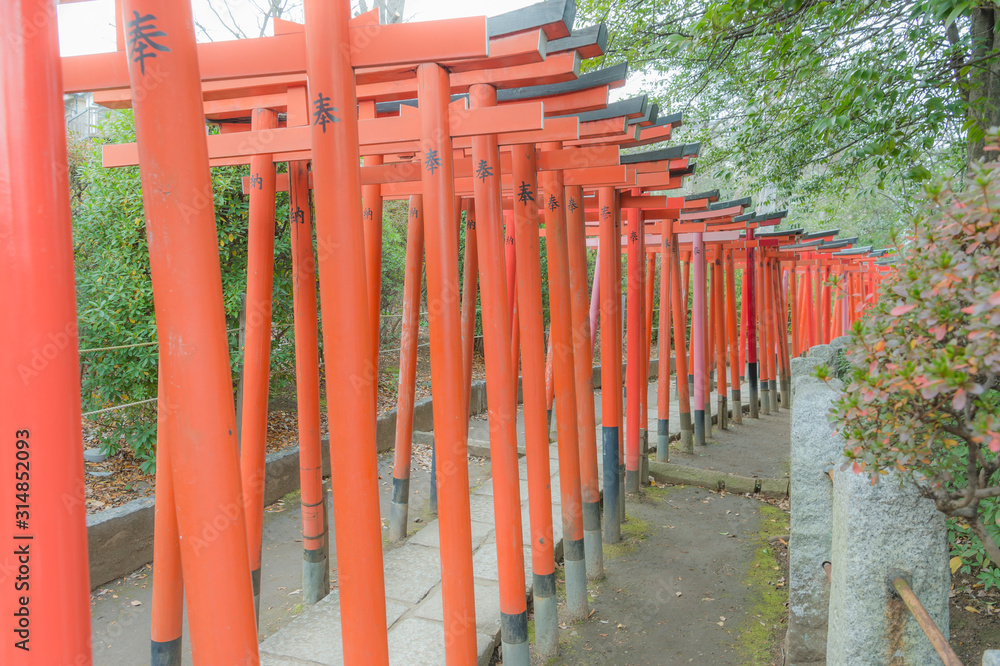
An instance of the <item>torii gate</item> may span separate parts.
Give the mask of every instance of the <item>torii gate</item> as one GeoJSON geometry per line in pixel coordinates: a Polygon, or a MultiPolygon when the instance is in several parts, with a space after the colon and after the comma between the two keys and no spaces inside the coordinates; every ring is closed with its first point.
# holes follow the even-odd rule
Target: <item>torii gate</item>
{"type": "MultiPolygon", "coordinates": [[[[340,149],[343,154],[339,163],[343,164],[350,151],[344,152],[343,146],[357,145],[357,138],[352,141],[350,137],[351,129],[357,132],[355,122],[351,119],[339,118],[333,115],[333,108],[349,108],[354,105],[351,103],[343,104],[343,100],[349,101],[354,95],[353,85],[349,86],[340,85],[339,89],[335,86],[335,82],[329,79],[324,80],[323,75],[330,76],[329,62],[323,62],[315,57],[315,53],[309,52],[308,56],[306,69],[309,70],[310,78],[310,83],[315,88],[317,87],[322,89],[321,96],[317,96],[313,105],[317,107],[313,114],[318,118],[317,122],[322,121],[316,130],[317,126],[314,122],[311,132],[313,140],[312,145],[314,168],[314,172],[318,179],[324,170],[324,165],[328,168],[336,168],[337,160],[331,165],[328,158],[324,159],[324,151],[331,157],[333,156],[329,150],[325,151],[320,149],[323,139],[328,139],[329,136],[334,136],[344,133],[336,131],[344,128],[348,130],[347,135],[338,137],[345,140],[338,142],[340,149]],[[320,82],[330,83],[330,94],[326,95],[326,86],[319,85],[320,82]],[[348,120],[341,125],[339,121],[348,120]],[[344,105],[340,107],[337,106],[338,102],[344,105]],[[327,133],[327,129],[332,129],[331,133],[327,133]],[[321,143],[319,144],[315,143],[318,139],[321,143]],[[312,71],[317,68],[320,71],[312,71]],[[347,86],[351,90],[346,90],[347,86]],[[350,127],[354,124],[354,128],[350,127]]],[[[344,593],[343,597],[345,624],[345,654],[350,655],[352,651],[350,633],[348,630],[350,623],[349,618],[352,614],[349,606],[361,602],[371,609],[367,600],[361,598],[372,596],[368,594],[358,594],[356,599],[352,600],[352,590],[347,590],[351,585],[351,565],[344,561],[350,559],[345,553],[346,549],[341,549],[342,552],[340,565],[341,571],[341,586],[344,593]]],[[[365,412],[374,408],[373,400],[359,399],[356,395],[354,400],[350,400],[351,396],[345,395],[342,397],[347,398],[346,402],[342,403],[345,407],[351,404],[361,410],[350,414],[344,414],[345,419],[330,419],[333,421],[348,423],[348,429],[352,429],[349,423],[351,421],[350,417],[354,417],[355,422],[365,422],[370,421],[370,424],[360,423],[353,429],[356,435],[360,435],[362,441],[367,440],[371,441],[373,433],[370,427],[374,424],[374,420],[365,418],[367,416],[365,412]]],[[[449,505],[448,513],[454,512],[451,521],[446,513],[442,511],[442,541],[448,540],[450,530],[448,528],[449,522],[454,523],[465,523],[465,533],[468,529],[467,521],[468,505],[468,499],[466,490],[467,484],[460,479],[456,479],[457,483],[450,484],[456,488],[461,488],[461,493],[465,501],[465,511],[464,522],[462,518],[461,506],[462,502],[457,502],[453,505],[449,505]]],[[[374,553],[375,557],[371,558],[372,552],[368,549],[359,549],[359,555],[357,564],[360,577],[369,580],[375,580],[374,574],[367,574],[364,572],[380,569],[381,559],[380,539],[371,539],[369,534],[367,540],[379,546],[377,553],[374,553]],[[370,551],[365,554],[364,550],[370,551]]],[[[345,380],[351,377],[357,378],[363,376],[364,369],[362,365],[357,364],[366,358],[364,353],[356,354],[347,353],[346,356],[350,356],[355,360],[353,368],[350,363],[339,364],[337,363],[330,363],[328,358],[328,376],[334,369],[333,376],[337,375],[336,369],[338,365],[341,365],[341,370],[346,370],[351,367],[351,371],[344,373],[345,380]]],[[[448,590],[445,590],[445,598],[446,614],[449,613],[448,606],[455,604],[463,604],[470,612],[465,613],[461,612],[461,605],[459,611],[456,615],[464,617],[471,615],[471,587],[467,590],[470,594],[465,595],[464,603],[459,599],[463,596],[459,590],[459,596],[449,595],[448,590]]],[[[330,211],[325,203],[329,200],[324,190],[318,190],[316,198],[318,224],[320,225],[319,234],[324,237],[323,228],[323,218],[329,215],[330,211]]],[[[432,196],[428,198],[427,205],[429,217],[440,219],[451,218],[451,215],[435,215],[434,207],[439,207],[442,209],[447,209],[449,205],[450,201],[442,201],[440,196],[432,196]]],[[[328,7],[316,10],[315,15],[321,22],[324,19],[330,19],[330,23],[321,23],[324,25],[338,25],[335,16],[329,15],[335,13],[328,7]]],[[[344,177],[335,179],[336,184],[347,193],[351,190],[351,181],[358,182],[357,177],[351,178],[351,169],[348,169],[346,173],[342,174],[346,179],[346,185],[344,177]]],[[[351,266],[359,267],[358,261],[345,261],[345,263],[339,264],[338,268],[348,282],[350,282],[351,266]]],[[[347,456],[340,461],[348,463],[347,465],[338,465],[335,457],[334,468],[340,466],[345,468],[358,467],[358,465],[351,465],[350,462],[359,463],[363,461],[356,456],[345,455],[347,456]]],[[[440,248],[436,246],[434,234],[428,234],[428,251],[429,259],[433,253],[439,253],[440,248]]],[[[447,57],[439,57],[417,58],[412,53],[399,61],[410,61],[423,59],[430,61],[448,61],[447,57]]],[[[443,174],[451,171],[446,164],[450,159],[450,155],[448,150],[442,150],[442,161],[441,170],[443,174]]],[[[433,260],[429,262],[429,281],[432,285],[444,276],[435,276],[436,271],[432,267],[436,264],[433,260]]],[[[485,48],[478,52],[469,52],[456,54],[461,57],[476,57],[485,58],[486,54],[485,48]]],[[[331,57],[336,54],[326,54],[331,56],[328,61],[340,63],[340,67],[348,67],[347,62],[342,53],[339,58],[331,57]]],[[[428,93],[428,86],[433,87],[433,83],[429,80],[421,80],[419,92],[423,95],[428,93]]],[[[443,567],[450,568],[449,563],[445,561],[449,559],[447,546],[443,543],[442,553],[443,567]]],[[[432,129],[426,114],[421,120],[425,136],[429,134],[429,130],[432,129]]],[[[142,114],[142,102],[136,97],[136,104],[137,124],[141,126],[139,119],[142,114]]],[[[341,337],[340,341],[349,343],[353,339],[356,344],[359,337],[350,335],[350,331],[344,331],[348,334],[341,337]]],[[[447,102],[445,99],[443,108],[434,109],[439,117],[447,117],[447,102]]],[[[324,258],[321,254],[320,259],[320,276],[322,281],[324,277],[324,272],[330,274],[330,271],[324,271],[324,263],[328,265],[332,262],[324,262],[324,258]]],[[[423,72],[426,71],[429,77],[433,72],[435,67],[440,70],[439,66],[436,65],[432,66],[422,66],[419,71],[423,72]]],[[[314,24],[307,21],[307,28],[305,37],[307,44],[310,40],[310,32],[314,24]]],[[[335,493],[339,492],[341,488],[347,488],[347,483],[339,483],[335,478],[335,493]]],[[[362,611],[361,607],[357,607],[357,611],[360,617],[367,615],[374,617],[376,613],[362,611]]],[[[324,293],[324,310],[327,310],[327,304],[335,299],[332,297],[328,298],[326,290],[324,293]]],[[[467,566],[471,568],[471,553],[469,553],[469,558],[461,558],[455,563],[461,566],[464,564],[459,560],[468,560],[467,566]]],[[[347,30],[347,22],[342,17],[339,22],[340,28],[343,32],[347,30]]],[[[335,506],[348,505],[347,495],[345,493],[344,501],[335,501],[335,506]]],[[[330,344],[331,338],[336,339],[339,337],[326,332],[328,340],[328,349],[334,346],[330,344]]],[[[441,321],[445,326],[445,338],[449,334],[447,318],[441,321]]],[[[450,259],[444,254],[441,258],[445,264],[440,268],[444,268],[450,259]]],[[[437,381],[434,385],[446,387],[449,382],[445,382],[437,381]]],[[[331,395],[330,404],[333,405],[339,402],[336,397],[331,395]]],[[[370,507],[377,506],[372,502],[366,502],[362,501],[361,504],[370,507]]],[[[435,353],[433,349],[435,345],[432,341],[432,356],[441,356],[441,352],[435,353]]],[[[469,647],[469,643],[467,640],[465,646],[460,646],[456,649],[460,651],[469,647]]],[[[350,530],[346,530],[342,527],[338,532],[338,538],[341,538],[341,534],[350,530]]],[[[450,401],[446,399],[438,402],[445,404],[447,410],[448,403],[458,401],[450,401]]],[[[456,544],[457,548],[453,549],[461,556],[461,549],[460,544],[456,544]]],[[[437,329],[435,319],[432,315],[432,330],[437,329]]],[[[449,186],[451,182],[450,172],[445,180],[449,186]]],[[[425,186],[430,185],[427,175],[424,177],[425,186]]],[[[142,132],[140,131],[138,135],[140,140],[140,150],[142,143],[142,132]]],[[[446,284],[439,284],[435,291],[440,291],[440,287],[446,287],[446,284]]],[[[460,535],[462,530],[458,525],[455,534],[460,535]]],[[[440,175],[435,173],[437,169],[431,169],[431,176],[440,175]]],[[[443,43],[447,40],[439,39],[437,40],[430,40],[439,43],[443,43]]],[[[447,417],[439,420],[439,421],[446,424],[448,421],[447,417]]],[[[439,149],[433,148],[424,148],[428,151],[436,151],[439,149]]],[[[370,491],[374,491],[374,482],[366,485],[371,485],[370,491]]],[[[474,634],[473,632],[471,646],[474,650],[474,634]]],[[[350,541],[349,536],[345,536],[345,542],[350,541]]],[[[369,357],[368,362],[368,367],[371,367],[371,360],[369,357]]],[[[474,35],[476,31],[472,30],[467,32],[474,35]]],[[[441,336],[432,334],[432,338],[437,338],[441,336]]],[[[378,570],[378,578],[380,579],[382,573],[378,570]]],[[[446,275],[450,272],[445,268],[444,275],[446,275]]],[[[366,381],[370,387],[370,376],[366,381]]],[[[330,386],[336,385],[337,381],[333,381],[330,386]]],[[[347,305],[351,304],[350,298],[348,298],[347,305]]],[[[366,335],[362,335],[361,339],[369,337],[366,335]]],[[[363,536],[360,530],[357,536],[363,536]]],[[[330,282],[329,277],[323,282],[330,282]]],[[[462,458],[464,458],[464,449],[463,447],[462,458]]],[[[443,434],[448,434],[439,432],[439,437],[443,434]]],[[[348,201],[351,201],[351,197],[347,197],[348,201]]],[[[443,373],[448,374],[446,368],[443,373]]],[[[346,33],[339,35],[345,37],[346,33]]],[[[450,587],[446,582],[445,587],[450,587]]],[[[311,11],[307,6],[307,12],[311,11]]],[[[310,13],[310,19],[312,19],[312,13],[310,13]]],[[[355,649],[360,648],[356,644],[355,649]]],[[[374,654],[378,654],[378,648],[374,654]]],[[[444,240],[447,238],[447,231],[446,234],[444,240]]],[[[447,430],[447,427],[440,429],[447,430]]],[[[350,312],[350,307],[346,309],[350,312]]],[[[343,481],[348,481],[348,479],[343,479],[343,481]]],[[[338,525],[342,522],[338,520],[338,525]]],[[[326,43],[330,40],[324,40],[326,43]]],[[[431,94],[432,99],[435,96],[431,94]]],[[[434,177],[429,180],[433,181],[434,177]]],[[[341,284],[345,283],[341,280],[341,284]]],[[[346,380],[343,384],[347,384],[346,380]]],[[[467,631],[465,635],[469,635],[467,631]]],[[[197,638],[193,635],[193,639],[197,638]]],[[[321,251],[323,247],[321,244],[321,251]]],[[[464,464],[462,468],[464,471],[464,464]]]]}

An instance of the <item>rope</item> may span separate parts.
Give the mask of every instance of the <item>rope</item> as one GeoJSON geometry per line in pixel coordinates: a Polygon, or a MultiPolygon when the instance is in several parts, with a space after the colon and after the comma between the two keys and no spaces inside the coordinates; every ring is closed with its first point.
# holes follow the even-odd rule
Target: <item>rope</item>
{"type": "MultiPolygon", "coordinates": [[[[120,349],[154,346],[158,344],[158,341],[152,341],[152,342],[113,346],[84,349],[79,350],[79,354],[117,350],[120,349]]],[[[228,329],[225,333],[230,333],[242,330],[238,327],[233,329],[228,329]]]]}
{"type": "Polygon", "coordinates": [[[89,416],[114,411],[138,405],[156,402],[159,398],[154,398],[145,400],[119,405],[97,410],[82,413],[81,416],[89,416]]]}
{"type": "MultiPolygon", "coordinates": [[[[380,354],[386,354],[400,352],[402,348],[393,348],[395,349],[380,350],[380,354]]],[[[425,343],[421,344],[418,344],[416,348],[420,348],[429,346],[429,343],[425,343]]],[[[474,339],[481,339],[483,338],[482,334],[474,337],[474,339]]]]}

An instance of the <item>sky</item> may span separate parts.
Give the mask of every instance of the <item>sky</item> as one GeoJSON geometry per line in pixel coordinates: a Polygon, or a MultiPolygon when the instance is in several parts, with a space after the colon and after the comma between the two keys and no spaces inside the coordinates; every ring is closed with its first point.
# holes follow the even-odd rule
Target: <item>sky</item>
{"type": "MultiPolygon", "coordinates": [[[[114,16],[114,0],[91,0],[87,2],[80,2],[58,5],[60,47],[62,56],[115,51],[114,16]]],[[[409,21],[421,21],[477,15],[496,15],[532,4],[534,0],[491,0],[476,2],[453,0],[406,0],[404,7],[404,20],[409,21]]],[[[208,0],[193,0],[195,20],[206,27],[214,40],[231,39],[232,35],[222,28],[208,6],[208,0]]],[[[255,18],[259,13],[248,0],[213,0],[218,8],[227,3],[247,33],[254,30],[255,18]]],[[[288,18],[301,21],[301,2],[288,18]]],[[[199,41],[205,41],[204,36],[199,34],[199,41]]]]}
{"type": "MultiPolygon", "coordinates": [[[[114,25],[114,0],[91,0],[58,5],[58,18],[61,55],[67,56],[114,51],[116,47],[114,25]]],[[[537,0],[481,0],[477,2],[453,0],[406,0],[404,6],[404,21],[422,21],[478,15],[497,15],[533,4],[537,0]]],[[[226,3],[247,34],[257,34],[256,20],[260,13],[249,0],[211,0],[220,10],[226,3]]],[[[193,0],[195,21],[208,29],[208,36],[217,41],[232,39],[232,35],[219,22],[209,7],[209,0],[193,0]]],[[[625,87],[611,91],[610,102],[642,93],[646,85],[641,72],[632,71],[625,87]]],[[[302,21],[302,7],[299,1],[287,19],[302,21]]],[[[208,37],[199,32],[198,41],[207,41],[208,37]]],[[[272,33],[268,25],[268,35],[272,33]]]]}

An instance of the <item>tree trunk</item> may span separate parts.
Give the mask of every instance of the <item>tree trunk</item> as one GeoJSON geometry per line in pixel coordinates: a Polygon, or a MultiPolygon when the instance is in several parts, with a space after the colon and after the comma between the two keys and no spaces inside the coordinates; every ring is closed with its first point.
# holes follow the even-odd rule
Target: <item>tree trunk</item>
{"type": "Polygon", "coordinates": [[[971,33],[972,47],[969,59],[970,64],[967,79],[968,103],[967,117],[969,121],[967,153],[968,166],[985,155],[986,159],[995,160],[999,156],[994,152],[984,154],[985,132],[1000,123],[1000,59],[988,57],[1000,46],[1000,31],[997,26],[1000,19],[1000,11],[991,6],[972,8],[971,21],[971,33]]]}
{"type": "Polygon", "coordinates": [[[973,532],[982,544],[994,566],[1000,567],[1000,548],[989,535],[985,527],[977,515],[976,519],[968,521],[973,532]]]}

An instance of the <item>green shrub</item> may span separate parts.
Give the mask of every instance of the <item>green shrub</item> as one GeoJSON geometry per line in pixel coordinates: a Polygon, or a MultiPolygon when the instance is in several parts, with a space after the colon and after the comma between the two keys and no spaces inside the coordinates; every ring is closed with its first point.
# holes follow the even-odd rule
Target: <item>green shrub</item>
{"type": "MultiPolygon", "coordinates": [[[[997,389],[1000,372],[1000,165],[994,162],[975,166],[964,189],[945,184],[928,185],[926,210],[914,219],[911,242],[901,254],[896,272],[882,283],[878,303],[871,307],[866,318],[855,326],[848,355],[852,363],[848,386],[832,412],[847,443],[846,452],[856,472],[870,474],[873,482],[890,470],[918,486],[923,495],[934,500],[938,509],[956,520],[960,530],[965,523],[994,564],[1000,564],[994,499],[1000,492],[996,474],[1000,464],[1000,394],[997,389]]],[[[984,565],[985,557],[969,564],[984,565]]]]}
{"type": "MultiPolygon", "coordinates": [[[[107,169],[102,167],[100,146],[93,145],[76,175],[82,186],[74,218],[74,237],[80,345],[82,350],[110,347],[124,348],[81,354],[82,403],[86,412],[157,397],[157,362],[156,327],[139,171],[138,167],[107,169]]],[[[241,178],[249,172],[247,166],[212,169],[212,179],[227,328],[237,329],[246,276],[248,198],[242,194],[241,178]]],[[[286,193],[278,196],[275,250],[274,302],[273,385],[286,382],[293,357],[291,330],[291,272],[286,193]]],[[[148,473],[155,467],[155,402],[93,416],[105,432],[103,447],[111,454],[127,445],[148,473]]],[[[131,111],[113,112],[102,129],[101,143],[122,143],[136,140],[131,111]]],[[[241,358],[235,332],[230,335],[231,360],[235,375],[241,358]]]]}

